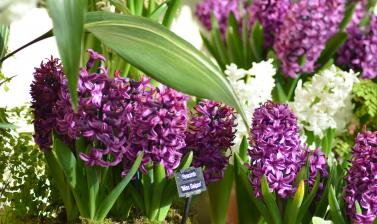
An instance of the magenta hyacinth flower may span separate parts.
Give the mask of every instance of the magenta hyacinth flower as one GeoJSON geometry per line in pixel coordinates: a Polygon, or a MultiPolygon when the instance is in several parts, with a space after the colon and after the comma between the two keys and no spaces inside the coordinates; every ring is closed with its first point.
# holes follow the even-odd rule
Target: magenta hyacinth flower
{"type": "Polygon", "coordinates": [[[249,9],[252,22],[253,21],[258,20],[263,25],[264,31],[265,45],[270,48],[274,42],[275,36],[277,34],[280,32],[280,28],[283,23],[286,13],[291,5],[291,0],[253,0],[249,9]]]}
{"type": "Polygon", "coordinates": [[[321,150],[321,148],[317,148],[316,150],[309,154],[309,179],[308,181],[310,189],[309,190],[314,186],[316,179],[317,174],[319,174],[320,180],[319,186],[318,188],[318,192],[321,193],[323,189],[323,181],[328,175],[328,170],[327,172],[328,167],[324,153],[321,150]]]}
{"type": "Polygon", "coordinates": [[[339,49],[337,57],[337,64],[357,71],[361,71],[362,77],[366,79],[374,79],[377,75],[377,62],[376,58],[377,50],[377,17],[372,15],[368,26],[364,27],[353,26],[348,28],[347,30],[349,37],[345,44],[339,49]]]}
{"type": "Polygon", "coordinates": [[[199,20],[206,29],[210,31],[212,28],[211,21],[211,17],[212,13],[217,20],[219,24],[221,33],[224,34],[226,30],[228,23],[228,18],[231,12],[233,12],[236,18],[240,22],[241,17],[243,12],[239,10],[246,10],[241,7],[245,7],[245,2],[238,0],[205,0],[197,5],[196,9],[196,13],[195,13],[199,20]]]}
{"type": "Polygon", "coordinates": [[[345,0],[304,0],[293,3],[287,12],[283,23],[280,28],[280,32],[275,36],[276,40],[273,47],[279,60],[282,62],[282,67],[284,74],[295,79],[300,73],[309,73],[314,71],[316,62],[325,46],[327,40],[337,32],[339,25],[342,20],[345,8],[345,0]]]}
{"type": "Polygon", "coordinates": [[[269,101],[259,108],[255,110],[253,118],[250,139],[249,155],[251,159],[249,168],[252,172],[249,178],[252,186],[257,197],[261,196],[261,181],[264,174],[266,176],[270,189],[276,192],[282,198],[286,198],[290,196],[296,191],[296,187],[294,183],[296,177],[302,166],[305,165],[306,157],[306,152],[300,144],[299,130],[296,117],[286,105],[273,103],[269,101]]]}
{"type": "Polygon", "coordinates": [[[345,191],[346,213],[352,219],[353,223],[367,224],[372,223],[377,216],[377,131],[373,132],[369,131],[364,131],[363,133],[359,133],[352,151],[353,155],[352,154],[351,166],[348,173],[345,191]],[[356,211],[356,201],[360,206],[362,211],[359,215],[356,211]]]}
{"type": "MultiPolygon", "coordinates": [[[[151,87],[145,96],[140,99],[135,107],[130,131],[131,131],[130,140],[125,155],[129,161],[134,161],[137,155],[140,151],[144,150],[144,157],[140,168],[143,172],[147,172],[147,164],[163,164],[168,176],[171,176],[180,163],[182,156],[181,149],[186,146],[185,139],[185,132],[187,128],[188,118],[187,101],[189,97],[168,87],[156,88],[151,87]]],[[[125,164],[126,171],[132,164],[125,164]]]]}
{"type": "Polygon", "coordinates": [[[208,100],[203,100],[195,106],[195,112],[192,116],[186,138],[187,146],[184,150],[187,154],[188,151],[193,151],[193,167],[203,167],[204,171],[204,176],[207,183],[213,183],[223,178],[224,171],[229,161],[229,157],[224,154],[228,151],[233,144],[233,140],[235,136],[234,128],[236,124],[234,110],[230,107],[220,103],[208,100]]]}
{"type": "Polygon", "coordinates": [[[64,77],[63,70],[59,60],[55,58],[51,57],[48,61],[44,63],[42,62],[39,68],[35,68],[34,76],[34,80],[31,85],[32,107],[34,115],[34,119],[33,121],[35,133],[33,137],[37,145],[44,151],[51,150],[52,140],[52,131],[56,124],[56,116],[54,112],[54,109],[59,98],[59,94],[60,90],[64,77]]]}

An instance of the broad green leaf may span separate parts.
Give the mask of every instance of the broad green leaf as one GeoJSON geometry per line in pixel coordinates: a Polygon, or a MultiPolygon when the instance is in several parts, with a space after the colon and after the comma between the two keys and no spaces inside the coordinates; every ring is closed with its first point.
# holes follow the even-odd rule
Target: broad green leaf
{"type": "MultiPolygon", "coordinates": [[[[168,8],[168,6],[166,2],[164,2],[158,6],[148,17],[153,20],[157,22],[158,22],[161,16],[168,8]]],[[[151,0],[150,2],[152,2],[151,0]]]]}
{"type": "Polygon", "coordinates": [[[153,189],[151,205],[150,214],[149,216],[150,220],[156,220],[158,215],[159,210],[163,192],[166,184],[166,172],[163,164],[159,163],[158,165],[153,168],[154,175],[153,184],[153,189]]]}
{"type": "Polygon", "coordinates": [[[293,199],[289,199],[284,215],[284,223],[291,224],[295,224],[297,219],[298,214],[304,198],[305,192],[305,185],[304,180],[301,180],[298,187],[293,199]]]}
{"type": "MultiPolygon", "coordinates": [[[[229,15],[228,22],[227,37],[228,51],[232,52],[234,58],[236,59],[232,61],[232,62],[236,63],[238,67],[241,67],[247,69],[250,64],[244,64],[242,40],[242,37],[239,30],[239,24],[233,12],[232,11],[229,15]]],[[[252,62],[247,62],[250,63],[252,62]]]]}
{"type": "Polygon", "coordinates": [[[119,196],[134,176],[138,169],[141,163],[143,156],[144,152],[141,152],[137,157],[128,173],[106,197],[100,204],[96,212],[95,219],[95,220],[100,221],[104,220],[106,217],[108,213],[115,203],[119,196]]]}
{"type": "Polygon", "coordinates": [[[245,136],[243,136],[240,146],[238,154],[239,154],[240,158],[244,161],[246,161],[248,157],[247,156],[247,151],[249,146],[247,137],[245,136]]]}
{"type": "Polygon", "coordinates": [[[68,84],[72,103],[74,109],[77,110],[77,84],[79,75],[79,71],[83,36],[85,15],[87,3],[87,0],[48,0],[47,4],[49,13],[53,22],[53,31],[56,38],[57,44],[64,69],[66,75],[68,80],[68,84]]]}
{"type": "Polygon", "coordinates": [[[267,180],[265,175],[262,177],[261,186],[263,198],[271,215],[274,224],[281,224],[282,222],[280,212],[276,202],[276,200],[269,188],[267,180]]]}
{"type": "Polygon", "coordinates": [[[333,221],[338,224],[344,224],[346,223],[343,217],[342,212],[340,208],[339,204],[337,200],[335,191],[333,187],[334,186],[330,186],[330,190],[328,196],[329,197],[330,213],[333,221]]]}
{"type": "Polygon", "coordinates": [[[81,216],[85,217],[89,217],[88,207],[86,202],[87,198],[85,192],[84,187],[86,183],[85,177],[79,176],[80,172],[76,171],[78,170],[76,158],[68,146],[66,145],[54,134],[53,137],[53,149],[56,154],[57,160],[60,164],[74,197],[81,216]]]}
{"type": "Polygon", "coordinates": [[[88,13],[88,22],[85,26],[86,30],[92,33],[107,46],[111,48],[131,64],[155,79],[171,87],[188,94],[200,97],[223,102],[235,108],[241,115],[248,127],[247,120],[235,93],[222,71],[205,56],[190,44],[161,25],[145,18],[125,15],[119,15],[103,12],[88,13]]]}
{"type": "Polygon", "coordinates": [[[338,33],[328,40],[326,44],[325,48],[322,52],[318,60],[317,59],[317,64],[322,66],[326,64],[335,54],[337,52],[338,48],[340,48],[347,39],[348,35],[344,32],[338,32],[338,33]]]}

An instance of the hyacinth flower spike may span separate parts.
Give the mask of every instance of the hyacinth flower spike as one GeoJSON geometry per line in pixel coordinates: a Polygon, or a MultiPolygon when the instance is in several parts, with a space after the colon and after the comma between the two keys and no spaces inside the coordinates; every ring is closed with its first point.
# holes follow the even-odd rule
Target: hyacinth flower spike
{"type": "Polygon", "coordinates": [[[249,192],[250,200],[268,223],[300,223],[304,217],[311,213],[308,210],[310,206],[315,206],[324,187],[323,184],[328,175],[326,159],[320,148],[312,152],[301,142],[296,117],[286,104],[277,104],[269,101],[254,111],[248,151],[250,159],[247,165],[243,164],[247,161],[242,161],[240,157],[236,154],[235,163],[240,177],[236,177],[236,181],[246,187],[246,192],[249,192]]]}

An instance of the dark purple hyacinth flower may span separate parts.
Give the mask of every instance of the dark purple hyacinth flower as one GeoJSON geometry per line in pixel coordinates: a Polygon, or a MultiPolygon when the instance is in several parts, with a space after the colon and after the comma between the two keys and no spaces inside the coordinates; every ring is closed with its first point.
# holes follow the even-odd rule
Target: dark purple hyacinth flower
{"type": "Polygon", "coordinates": [[[257,197],[261,196],[261,191],[260,189],[262,176],[266,176],[270,189],[278,194],[282,198],[286,198],[292,195],[296,190],[294,183],[295,178],[303,165],[305,165],[306,157],[306,151],[301,148],[300,141],[299,130],[296,117],[286,105],[273,103],[269,101],[259,108],[255,110],[253,118],[250,139],[250,143],[249,154],[251,159],[250,168],[252,172],[249,179],[257,197]]]}
{"type": "Polygon", "coordinates": [[[251,5],[249,9],[250,11],[251,20],[255,21],[256,20],[260,21],[263,26],[264,30],[265,38],[265,44],[268,48],[274,43],[275,35],[280,32],[280,28],[283,23],[285,15],[291,4],[291,0],[253,0],[251,5]]]}
{"type": "Polygon", "coordinates": [[[314,71],[316,62],[325,46],[327,40],[337,32],[339,25],[342,20],[344,12],[345,4],[345,0],[304,0],[293,3],[287,12],[284,21],[280,28],[280,32],[275,36],[276,40],[273,47],[276,53],[278,58],[282,63],[282,67],[284,74],[295,79],[300,73],[309,73],[314,71]]]}
{"type": "Polygon", "coordinates": [[[364,131],[363,133],[359,133],[356,139],[356,142],[352,152],[353,152],[351,168],[349,169],[345,191],[346,213],[353,221],[353,223],[367,224],[372,223],[377,216],[377,131],[373,132],[369,131],[364,131]],[[358,214],[356,211],[356,201],[360,206],[362,212],[358,214]]]}
{"type": "Polygon", "coordinates": [[[233,12],[237,20],[241,21],[240,20],[243,12],[239,10],[244,10],[245,2],[238,0],[204,0],[203,2],[197,5],[196,9],[196,13],[195,13],[199,20],[206,29],[210,31],[212,28],[211,21],[211,17],[212,13],[217,20],[219,24],[222,35],[225,33],[228,22],[229,13],[233,12]]]}
{"type": "MultiPolygon", "coordinates": [[[[147,164],[156,164],[160,163],[164,165],[168,176],[170,176],[180,163],[182,156],[181,149],[186,146],[185,141],[185,132],[187,128],[188,117],[187,102],[188,98],[187,96],[168,87],[156,88],[151,87],[147,94],[139,100],[134,110],[131,128],[131,134],[129,143],[125,155],[129,161],[134,161],[137,155],[140,151],[144,150],[144,157],[140,168],[143,172],[147,172],[147,164]]],[[[126,164],[126,171],[130,164],[126,164]]]]}
{"type": "Polygon", "coordinates": [[[349,37],[345,44],[339,49],[337,57],[337,64],[345,67],[349,69],[353,69],[357,71],[361,71],[362,77],[368,79],[374,79],[377,75],[377,62],[376,58],[377,52],[377,17],[372,15],[368,26],[364,27],[353,26],[348,28],[347,31],[349,37]]]}
{"type": "Polygon", "coordinates": [[[186,152],[193,150],[193,167],[203,167],[204,171],[204,176],[207,183],[215,182],[223,178],[224,171],[229,161],[229,157],[224,154],[228,151],[233,144],[232,142],[235,137],[234,129],[235,125],[235,117],[234,110],[230,107],[220,103],[208,100],[204,100],[195,106],[195,112],[192,116],[186,138],[187,146],[184,150],[186,152]]]}
{"type": "Polygon", "coordinates": [[[32,107],[34,115],[34,121],[33,121],[35,133],[34,135],[34,139],[36,143],[43,151],[47,151],[51,149],[52,141],[52,131],[56,124],[56,116],[54,113],[54,109],[59,98],[59,94],[64,77],[63,70],[59,60],[55,58],[51,57],[48,61],[44,63],[42,62],[39,68],[35,68],[34,76],[34,80],[31,85],[32,107]]]}

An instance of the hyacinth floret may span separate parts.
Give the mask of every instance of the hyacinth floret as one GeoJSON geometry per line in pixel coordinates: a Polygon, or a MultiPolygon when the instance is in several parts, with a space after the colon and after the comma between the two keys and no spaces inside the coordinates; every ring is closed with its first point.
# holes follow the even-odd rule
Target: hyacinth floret
{"type": "Polygon", "coordinates": [[[229,161],[229,156],[226,156],[226,152],[233,144],[232,142],[235,136],[234,130],[236,117],[235,116],[234,109],[221,103],[208,100],[203,100],[195,106],[195,112],[192,116],[187,134],[186,142],[188,146],[183,150],[186,152],[193,151],[193,167],[204,167],[204,176],[207,183],[213,183],[223,178],[224,171],[229,161]]]}
{"type": "Polygon", "coordinates": [[[33,137],[37,145],[44,151],[51,150],[52,140],[52,132],[53,128],[56,124],[56,116],[54,112],[56,104],[59,98],[59,94],[61,86],[63,82],[64,76],[62,67],[59,59],[51,57],[48,61],[44,63],[42,62],[39,68],[35,68],[34,76],[34,80],[31,85],[32,107],[34,115],[34,121],[33,121],[35,133],[33,137]]]}
{"type": "Polygon", "coordinates": [[[252,172],[249,179],[257,197],[261,196],[261,181],[264,174],[271,190],[276,192],[282,198],[286,198],[292,195],[296,189],[294,182],[297,175],[301,168],[305,164],[306,158],[306,151],[301,148],[300,141],[299,130],[296,116],[290,110],[287,105],[278,104],[268,101],[259,108],[255,110],[251,128],[249,155],[251,159],[249,168],[252,172]]]}
{"type": "Polygon", "coordinates": [[[299,73],[309,73],[314,71],[316,62],[325,46],[328,39],[332,36],[337,33],[339,25],[342,20],[345,6],[345,1],[341,0],[303,0],[293,3],[290,7],[287,12],[283,23],[280,28],[280,32],[276,36],[276,40],[273,47],[276,53],[278,58],[282,63],[283,72],[289,77],[296,78],[299,73]]]}
{"type": "Polygon", "coordinates": [[[355,146],[353,147],[352,154],[351,166],[348,172],[347,178],[347,184],[345,190],[346,214],[352,219],[353,223],[367,224],[372,223],[377,216],[377,131],[372,132],[370,131],[364,131],[357,135],[355,146]],[[359,214],[356,210],[356,203],[358,203],[362,211],[359,214]]]}
{"type": "MultiPolygon", "coordinates": [[[[138,153],[144,150],[144,157],[140,168],[143,172],[147,172],[148,164],[163,164],[168,175],[172,175],[174,169],[178,167],[182,157],[181,149],[186,146],[185,139],[185,132],[187,128],[188,118],[187,101],[189,97],[173,89],[167,87],[157,88],[150,87],[145,96],[141,97],[134,109],[133,117],[131,124],[131,131],[130,142],[127,148],[125,155],[129,161],[134,161],[138,153]]],[[[126,171],[130,164],[125,164],[126,171]]]]}

